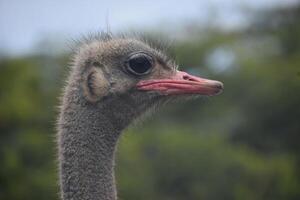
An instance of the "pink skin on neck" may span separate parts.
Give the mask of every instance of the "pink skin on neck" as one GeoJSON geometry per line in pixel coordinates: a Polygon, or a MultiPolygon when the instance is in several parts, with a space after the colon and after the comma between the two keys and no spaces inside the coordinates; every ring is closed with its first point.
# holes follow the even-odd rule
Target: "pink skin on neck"
{"type": "Polygon", "coordinates": [[[137,83],[137,89],[147,91],[157,91],[165,95],[170,95],[191,94],[196,94],[210,96],[218,94],[223,91],[223,84],[218,81],[206,79],[194,76],[182,71],[177,71],[173,76],[167,79],[161,79],[143,80],[137,83]]]}

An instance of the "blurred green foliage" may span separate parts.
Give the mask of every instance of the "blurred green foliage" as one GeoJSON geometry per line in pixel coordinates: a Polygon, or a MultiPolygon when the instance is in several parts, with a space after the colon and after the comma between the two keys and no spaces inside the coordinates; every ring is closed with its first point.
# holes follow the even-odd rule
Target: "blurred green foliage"
{"type": "MultiPolygon", "coordinates": [[[[204,136],[192,130],[184,132],[175,129],[171,129],[160,134],[154,134],[148,130],[144,132],[134,135],[136,133],[131,134],[123,140],[119,151],[118,174],[120,174],[119,191],[121,199],[173,199],[243,199],[291,199],[297,195],[298,191],[297,179],[294,175],[295,171],[295,166],[292,158],[287,156],[279,155],[271,157],[265,157],[250,149],[242,145],[237,146],[229,144],[223,136],[209,135],[204,136]],[[127,191],[133,191],[131,194],[127,191]]],[[[159,131],[159,128],[153,131],[159,131]]]]}
{"type": "MultiPolygon", "coordinates": [[[[198,34],[174,44],[170,50],[170,54],[175,56],[181,66],[192,73],[199,74],[222,81],[225,85],[225,92],[217,97],[207,98],[169,106],[142,125],[127,130],[122,137],[118,150],[117,163],[117,180],[120,199],[170,200],[197,199],[231,199],[253,200],[282,199],[293,200],[300,199],[300,144],[300,110],[299,106],[300,98],[300,11],[299,7],[262,12],[247,30],[224,33],[216,29],[194,30],[198,34]]],[[[58,199],[58,191],[56,169],[55,128],[56,108],[66,72],[68,56],[56,57],[45,55],[37,55],[32,57],[16,58],[2,58],[0,62],[0,158],[1,162],[0,173],[0,199],[18,200],[35,199],[43,200],[58,199]]]]}

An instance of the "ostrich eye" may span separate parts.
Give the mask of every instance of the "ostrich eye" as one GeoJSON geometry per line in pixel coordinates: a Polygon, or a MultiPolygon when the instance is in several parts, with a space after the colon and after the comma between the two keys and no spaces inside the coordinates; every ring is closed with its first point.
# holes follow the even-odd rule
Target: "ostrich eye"
{"type": "Polygon", "coordinates": [[[130,73],[136,75],[144,75],[148,74],[151,70],[153,66],[153,60],[150,56],[143,53],[139,53],[131,56],[129,58],[126,63],[126,70],[130,73]]]}

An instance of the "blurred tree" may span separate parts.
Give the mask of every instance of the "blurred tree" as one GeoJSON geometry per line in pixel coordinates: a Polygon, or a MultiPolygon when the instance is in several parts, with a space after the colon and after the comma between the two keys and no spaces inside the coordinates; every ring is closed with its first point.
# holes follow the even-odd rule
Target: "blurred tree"
{"type": "MultiPolygon", "coordinates": [[[[266,55],[258,60],[258,56],[250,58],[253,60],[242,60],[240,64],[244,68],[241,69],[242,77],[241,82],[250,81],[254,84],[245,84],[245,88],[242,92],[241,106],[242,112],[246,114],[245,119],[235,131],[233,139],[237,141],[243,141],[259,149],[269,153],[280,153],[283,151],[292,152],[299,158],[300,149],[297,141],[300,141],[300,125],[299,121],[300,117],[300,111],[299,107],[300,97],[298,91],[300,87],[300,71],[299,67],[300,57],[300,26],[299,22],[300,12],[300,5],[292,8],[283,8],[276,10],[272,10],[268,12],[260,13],[259,17],[253,25],[254,29],[251,33],[255,40],[267,36],[273,38],[273,42],[279,44],[277,54],[266,55]]],[[[260,49],[254,48],[254,52],[260,49]]]]}
{"type": "Polygon", "coordinates": [[[155,130],[136,133],[128,133],[124,137],[119,149],[118,164],[119,186],[120,190],[119,195],[122,199],[159,199],[176,199],[180,200],[187,199],[208,199],[212,200],[216,199],[254,199],[258,200],[273,199],[295,199],[299,195],[297,178],[294,175],[296,170],[293,161],[290,157],[282,155],[268,158],[258,154],[244,146],[233,146],[227,143],[225,139],[217,135],[204,136],[197,132],[191,130],[183,132],[172,128],[162,133],[156,128],[155,130]]]}
{"type": "Polygon", "coordinates": [[[0,175],[0,199],[23,199],[55,199],[57,195],[57,186],[55,176],[54,163],[55,157],[53,145],[54,137],[53,133],[54,117],[54,105],[56,101],[58,83],[53,82],[53,73],[46,72],[48,67],[40,67],[40,65],[45,65],[50,64],[53,69],[53,63],[47,63],[47,59],[36,57],[31,58],[7,59],[0,62],[1,75],[0,84],[0,127],[1,131],[0,140],[0,158],[1,162],[0,175]]]}

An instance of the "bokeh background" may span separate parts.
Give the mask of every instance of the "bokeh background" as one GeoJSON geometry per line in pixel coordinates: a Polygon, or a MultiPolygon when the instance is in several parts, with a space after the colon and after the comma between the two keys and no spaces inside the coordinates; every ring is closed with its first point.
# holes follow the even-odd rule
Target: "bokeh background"
{"type": "Polygon", "coordinates": [[[225,92],[218,97],[205,98],[168,106],[141,125],[129,128],[123,136],[119,144],[117,160],[117,180],[120,199],[137,200],[184,200],[189,199],[226,200],[296,200],[300,199],[300,8],[300,1],[284,0],[222,0],[198,1],[194,0],[176,1],[102,1],[56,0],[50,1],[28,0],[0,0],[0,7],[0,200],[48,200],[58,199],[58,191],[56,169],[55,126],[57,114],[58,97],[64,84],[70,53],[69,45],[81,35],[108,29],[115,33],[132,31],[145,33],[149,38],[169,41],[170,46],[168,53],[174,57],[181,67],[193,74],[222,81],[225,85],[225,92]]]}

